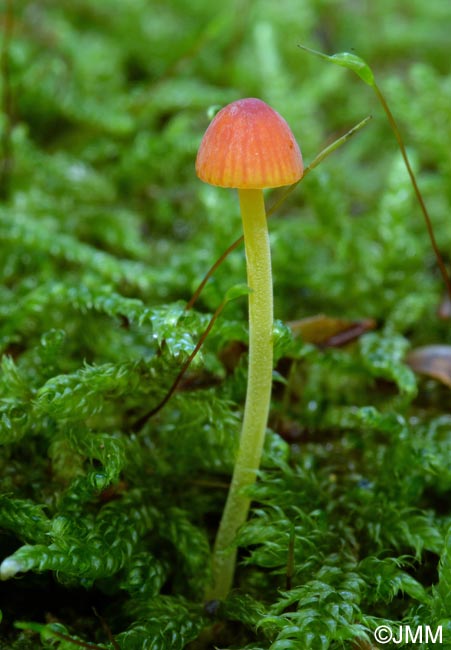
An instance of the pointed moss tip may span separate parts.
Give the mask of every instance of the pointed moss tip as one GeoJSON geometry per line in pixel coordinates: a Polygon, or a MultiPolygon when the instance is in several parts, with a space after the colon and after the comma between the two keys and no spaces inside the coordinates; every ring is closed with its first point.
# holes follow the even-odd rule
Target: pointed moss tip
{"type": "Polygon", "coordinates": [[[21,571],[21,567],[15,559],[11,558],[7,558],[0,564],[0,580],[7,580],[15,576],[19,572],[21,571]]]}

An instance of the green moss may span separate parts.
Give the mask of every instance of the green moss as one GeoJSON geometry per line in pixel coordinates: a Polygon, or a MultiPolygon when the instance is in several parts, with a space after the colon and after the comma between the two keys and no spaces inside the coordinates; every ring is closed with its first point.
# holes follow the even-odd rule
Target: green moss
{"type": "MultiPolygon", "coordinates": [[[[37,3],[3,2],[0,137],[0,564],[0,649],[97,647],[109,650],[243,648],[250,650],[338,650],[362,640],[373,643],[377,625],[442,626],[444,648],[451,644],[450,598],[451,572],[451,425],[448,387],[415,374],[406,361],[408,351],[420,345],[450,343],[449,322],[436,316],[444,291],[420,212],[394,138],[375,96],[356,75],[310,56],[296,46],[302,44],[331,54],[351,51],[369,63],[399,123],[446,262],[451,242],[449,211],[451,192],[448,49],[450,9],[442,0],[357,3],[228,0],[220,6],[202,0],[173,2],[64,0],[37,3]],[[248,95],[270,102],[290,123],[308,163],[325,146],[371,112],[372,122],[305,178],[269,222],[275,286],[275,378],[263,466],[253,492],[252,514],[238,535],[239,562],[234,591],[224,603],[202,603],[210,575],[210,550],[227,492],[244,402],[247,335],[244,252],[239,246],[212,277],[192,311],[184,306],[212,262],[241,234],[237,202],[233,192],[205,186],[195,177],[194,159],[211,108],[248,95]],[[374,328],[338,349],[294,338],[287,322],[323,313],[344,320],[374,319],[374,328]],[[227,295],[231,298],[174,396],[153,418],[145,416],[160,403],[209,322],[210,316],[227,295]]],[[[279,195],[271,190],[266,199],[269,208],[279,195]]]]}

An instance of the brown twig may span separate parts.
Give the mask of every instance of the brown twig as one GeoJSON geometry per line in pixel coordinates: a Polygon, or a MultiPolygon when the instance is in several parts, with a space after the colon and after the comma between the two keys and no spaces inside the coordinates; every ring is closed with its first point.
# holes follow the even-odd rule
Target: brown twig
{"type": "Polygon", "coordinates": [[[60,639],[71,643],[79,647],[84,648],[88,650],[100,650],[101,646],[87,642],[82,641],[77,639],[73,639],[71,636],[58,632],[54,630],[51,630],[51,634],[60,639]]]}
{"type": "Polygon", "coordinates": [[[119,646],[115,640],[109,627],[106,622],[103,618],[97,611],[93,606],[93,612],[100,622],[101,626],[109,640],[115,650],[120,650],[119,646]]]}
{"type": "Polygon", "coordinates": [[[385,112],[396,139],[416,196],[425,221],[427,230],[434,253],[444,282],[447,290],[448,295],[451,300],[451,281],[443,259],[438,247],[435,237],[430,217],[410,163],[403,140],[395,119],[378,85],[374,81],[373,88],[385,112]]]}
{"type": "Polygon", "coordinates": [[[165,397],[154,408],[139,419],[133,426],[133,430],[138,431],[146,424],[146,422],[165,406],[176,390],[185,373],[206,339],[212,328],[215,322],[226,305],[228,301],[224,299],[214,313],[205,329],[201,335],[195,347],[181,368],[165,397]]]}

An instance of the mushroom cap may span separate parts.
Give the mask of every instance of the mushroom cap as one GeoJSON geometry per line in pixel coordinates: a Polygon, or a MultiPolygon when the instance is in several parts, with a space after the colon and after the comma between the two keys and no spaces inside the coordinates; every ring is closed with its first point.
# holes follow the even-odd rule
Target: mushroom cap
{"type": "Polygon", "coordinates": [[[278,113],[261,100],[253,98],[234,101],[219,111],[207,129],[201,142],[196,161],[196,173],[202,181],[216,186],[243,189],[259,189],[289,185],[299,180],[303,174],[303,164],[301,152],[288,124],[278,113]]]}

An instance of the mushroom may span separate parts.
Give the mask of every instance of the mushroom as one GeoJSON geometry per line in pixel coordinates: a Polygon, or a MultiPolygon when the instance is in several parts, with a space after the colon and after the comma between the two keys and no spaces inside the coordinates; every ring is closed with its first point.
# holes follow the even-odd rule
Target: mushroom
{"type": "Polygon", "coordinates": [[[249,98],[233,102],[218,112],[205,133],[198,152],[196,163],[196,173],[201,180],[215,186],[238,189],[244,236],[249,292],[249,354],[247,390],[240,441],[229,492],[217,535],[212,559],[213,586],[207,597],[214,599],[224,599],[232,585],[236,560],[236,550],[231,546],[241,525],[246,521],[250,505],[245,489],[255,482],[263,448],[271,397],[273,361],[273,294],[270,249],[263,189],[289,185],[298,181],[303,176],[303,164],[300,150],[286,121],[275,111],[259,99],[249,98]]]}

